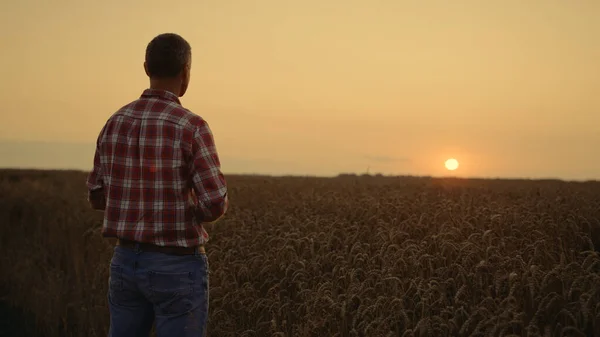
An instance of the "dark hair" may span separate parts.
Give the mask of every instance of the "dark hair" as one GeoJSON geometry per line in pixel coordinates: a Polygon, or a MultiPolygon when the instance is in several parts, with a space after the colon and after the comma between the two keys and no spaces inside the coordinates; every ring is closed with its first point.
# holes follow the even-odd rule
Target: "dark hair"
{"type": "Polygon", "coordinates": [[[168,78],[177,76],[184,68],[186,64],[190,61],[191,55],[191,47],[187,41],[177,34],[171,33],[165,33],[157,36],[149,43],[146,49],[145,59],[148,71],[150,77],[159,78],[168,78]]]}

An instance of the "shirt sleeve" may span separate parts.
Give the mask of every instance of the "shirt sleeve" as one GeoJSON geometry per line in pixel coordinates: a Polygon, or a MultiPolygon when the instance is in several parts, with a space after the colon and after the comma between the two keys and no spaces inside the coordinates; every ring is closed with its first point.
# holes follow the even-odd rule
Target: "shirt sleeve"
{"type": "Polygon", "coordinates": [[[198,200],[198,206],[199,210],[203,216],[202,222],[214,222],[226,212],[228,205],[227,185],[223,173],[221,172],[220,161],[217,151],[212,133],[207,123],[203,122],[195,128],[192,144],[192,179],[194,187],[194,191],[198,200]]]}
{"type": "Polygon", "coordinates": [[[97,140],[96,145],[93,162],[93,168],[88,176],[86,184],[87,184],[88,191],[92,191],[104,188],[103,176],[103,172],[101,164],[100,156],[101,156],[100,150],[101,140],[104,130],[103,128],[97,140]]]}

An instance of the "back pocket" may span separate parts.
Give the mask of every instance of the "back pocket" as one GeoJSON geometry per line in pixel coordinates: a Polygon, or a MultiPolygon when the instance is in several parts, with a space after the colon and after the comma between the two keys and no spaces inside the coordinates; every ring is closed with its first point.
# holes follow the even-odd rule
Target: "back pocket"
{"type": "Polygon", "coordinates": [[[151,296],[151,300],[156,307],[156,314],[165,316],[182,314],[187,312],[195,307],[195,303],[193,303],[193,288],[195,281],[192,273],[188,272],[167,272],[149,271],[148,278],[151,296]]]}
{"type": "Polygon", "coordinates": [[[110,265],[109,286],[109,291],[114,292],[122,291],[123,289],[123,284],[122,267],[118,265],[112,264],[110,265]]]}

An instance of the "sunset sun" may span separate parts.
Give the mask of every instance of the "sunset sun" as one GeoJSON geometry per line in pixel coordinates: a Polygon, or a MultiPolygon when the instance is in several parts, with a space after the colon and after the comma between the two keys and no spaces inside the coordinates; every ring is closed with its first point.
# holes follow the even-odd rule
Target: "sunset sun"
{"type": "Polygon", "coordinates": [[[450,158],[445,162],[445,166],[447,170],[453,171],[457,169],[459,165],[459,163],[456,159],[452,158],[450,158]]]}

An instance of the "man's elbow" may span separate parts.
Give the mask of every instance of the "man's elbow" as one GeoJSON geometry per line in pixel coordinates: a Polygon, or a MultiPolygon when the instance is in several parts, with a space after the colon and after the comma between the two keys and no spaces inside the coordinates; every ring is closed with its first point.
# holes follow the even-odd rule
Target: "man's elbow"
{"type": "Polygon", "coordinates": [[[211,216],[206,218],[205,218],[204,222],[211,223],[213,223],[222,218],[226,213],[229,207],[229,201],[227,195],[226,195],[221,202],[218,203],[213,206],[211,210],[211,216]]]}
{"type": "Polygon", "coordinates": [[[104,194],[102,190],[93,190],[95,191],[90,191],[88,197],[88,201],[92,209],[99,211],[104,211],[106,207],[106,200],[104,194]]]}

